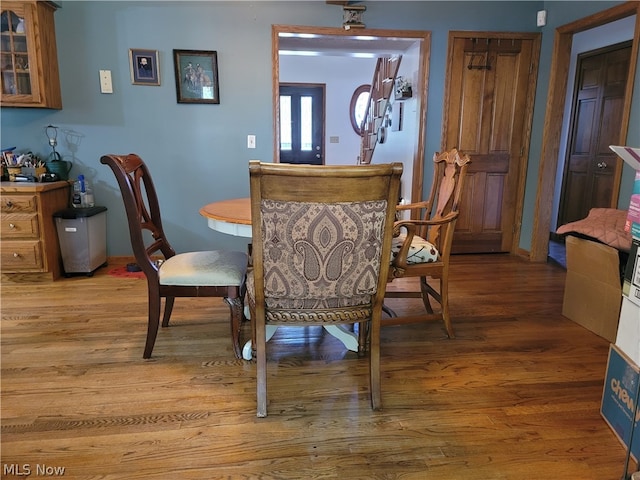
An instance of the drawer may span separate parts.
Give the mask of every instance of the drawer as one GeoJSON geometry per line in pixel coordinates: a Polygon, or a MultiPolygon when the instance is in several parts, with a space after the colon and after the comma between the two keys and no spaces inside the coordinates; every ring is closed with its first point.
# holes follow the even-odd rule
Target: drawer
{"type": "Polygon", "coordinates": [[[2,239],[23,238],[39,238],[39,233],[38,218],[37,214],[5,214],[7,213],[1,215],[0,229],[2,239]]]}
{"type": "Polygon", "coordinates": [[[0,203],[0,209],[2,212],[15,213],[24,213],[37,212],[37,199],[36,195],[9,195],[3,194],[0,203]]]}
{"type": "Polygon", "coordinates": [[[43,271],[43,259],[41,242],[37,240],[30,241],[3,241],[2,244],[1,256],[3,273],[8,273],[24,271],[43,271]]]}

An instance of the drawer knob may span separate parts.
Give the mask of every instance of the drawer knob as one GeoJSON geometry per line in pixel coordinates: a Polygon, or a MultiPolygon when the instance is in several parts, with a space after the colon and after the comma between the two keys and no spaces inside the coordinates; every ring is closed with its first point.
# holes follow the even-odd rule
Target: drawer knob
{"type": "Polygon", "coordinates": [[[16,228],[15,224],[11,223],[10,222],[9,226],[11,229],[15,229],[16,228]]]}
{"type": "Polygon", "coordinates": [[[6,206],[9,208],[13,207],[13,205],[14,205],[12,201],[10,201],[10,200],[6,202],[6,206]]]}
{"type": "Polygon", "coordinates": [[[15,258],[19,258],[20,256],[20,254],[18,253],[13,253],[13,257],[15,258]]]}

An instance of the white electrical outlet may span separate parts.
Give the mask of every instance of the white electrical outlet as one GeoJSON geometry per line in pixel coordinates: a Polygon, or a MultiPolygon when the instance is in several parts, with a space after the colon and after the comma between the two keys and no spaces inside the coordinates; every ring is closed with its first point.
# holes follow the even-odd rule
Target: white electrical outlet
{"type": "Polygon", "coordinates": [[[247,148],[251,149],[255,149],[256,147],[256,136],[254,135],[248,135],[247,140],[247,148]]]}
{"type": "Polygon", "coordinates": [[[537,18],[536,23],[538,27],[541,27],[546,25],[546,21],[547,11],[545,10],[541,10],[537,12],[537,18]]]}
{"type": "Polygon", "coordinates": [[[100,70],[100,85],[101,93],[113,93],[112,81],[111,76],[111,70],[100,70]]]}

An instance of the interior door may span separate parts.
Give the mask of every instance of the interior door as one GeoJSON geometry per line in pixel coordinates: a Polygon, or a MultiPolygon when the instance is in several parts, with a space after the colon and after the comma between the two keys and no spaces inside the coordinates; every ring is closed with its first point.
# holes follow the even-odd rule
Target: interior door
{"type": "Polygon", "coordinates": [[[280,84],[280,163],[287,163],[320,165],[324,164],[324,85],[292,84],[280,84]]]}
{"type": "Polygon", "coordinates": [[[590,209],[595,207],[615,208],[617,203],[615,184],[617,180],[615,173],[621,160],[607,147],[617,143],[620,136],[624,100],[631,53],[630,41],[578,55],[576,78],[568,145],[558,215],[558,226],[587,217],[590,209]]]}
{"type": "Polygon", "coordinates": [[[540,42],[539,34],[512,34],[461,32],[450,32],[443,149],[457,148],[471,157],[452,249],[453,253],[511,252],[516,249],[521,215],[529,138],[540,42]]]}

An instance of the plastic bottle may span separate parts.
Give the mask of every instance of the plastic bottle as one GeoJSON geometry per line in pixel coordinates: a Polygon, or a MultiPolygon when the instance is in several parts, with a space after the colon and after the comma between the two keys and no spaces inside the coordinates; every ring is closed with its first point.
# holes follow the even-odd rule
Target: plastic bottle
{"type": "Polygon", "coordinates": [[[84,175],[78,175],[78,180],[74,183],[73,187],[72,206],[76,208],[86,208],[95,206],[93,191],[90,182],[85,179],[84,175]]]}

